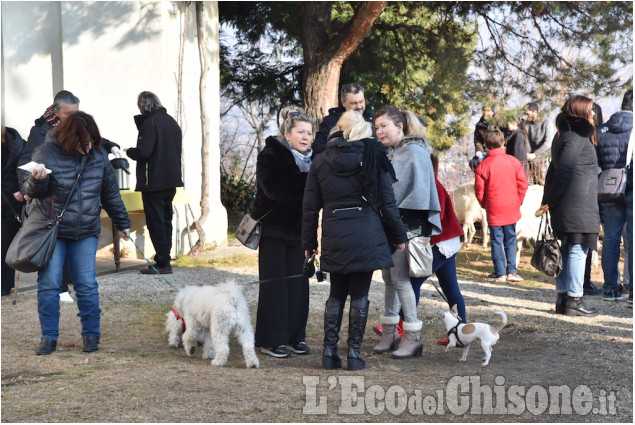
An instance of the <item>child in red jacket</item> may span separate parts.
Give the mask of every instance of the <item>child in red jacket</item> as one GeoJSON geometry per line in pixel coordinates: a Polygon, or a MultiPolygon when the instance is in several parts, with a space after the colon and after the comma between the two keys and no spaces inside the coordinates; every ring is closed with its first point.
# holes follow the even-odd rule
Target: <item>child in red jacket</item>
{"type": "Polygon", "coordinates": [[[488,155],[475,170],[475,194],[480,204],[486,211],[490,231],[492,260],[494,264],[494,272],[487,277],[498,282],[519,282],[523,280],[517,273],[516,262],[516,246],[517,242],[515,225],[521,217],[520,207],[523,202],[528,185],[527,178],[521,163],[514,157],[507,154],[503,146],[504,138],[503,133],[497,128],[489,128],[485,135],[485,142],[489,150],[488,155]]]}

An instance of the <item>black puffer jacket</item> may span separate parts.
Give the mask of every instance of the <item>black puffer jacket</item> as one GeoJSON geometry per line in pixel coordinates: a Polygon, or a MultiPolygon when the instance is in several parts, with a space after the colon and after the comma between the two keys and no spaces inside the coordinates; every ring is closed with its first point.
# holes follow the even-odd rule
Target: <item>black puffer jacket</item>
{"type": "MultiPolygon", "coordinates": [[[[317,248],[317,231],[319,210],[323,207],[322,220],[321,261],[322,269],[329,272],[344,273],[364,272],[393,267],[393,262],[386,235],[378,212],[362,199],[360,190],[364,186],[356,183],[354,179],[361,179],[360,175],[366,144],[379,143],[374,138],[350,142],[340,138],[329,139],[326,150],[314,160],[308,175],[303,204],[303,224],[302,233],[304,250],[313,250],[317,248]]],[[[383,204],[380,209],[385,219],[394,243],[402,243],[407,240],[405,228],[399,217],[399,211],[395,204],[395,199],[390,176],[387,171],[380,173],[381,178],[379,191],[383,204]]],[[[381,149],[381,154],[385,156],[385,150],[381,149]]]]}
{"type": "MultiPolygon", "coordinates": [[[[120,195],[114,171],[102,147],[92,147],[82,175],[73,193],[60,224],[58,237],[75,240],[90,236],[100,236],[100,213],[103,206],[117,229],[122,230],[130,228],[130,220],[120,195]]],[[[48,132],[45,143],[33,152],[33,161],[43,164],[52,171],[45,179],[37,180],[30,174],[26,177],[23,187],[25,193],[39,203],[44,210],[50,212],[53,204],[55,215],[59,215],[67,198],[81,166],[81,158],[64,154],[54,137],[52,132],[48,132]]]]}
{"type": "Polygon", "coordinates": [[[176,121],[168,115],[165,108],[160,108],[134,117],[135,122],[139,131],[137,144],[135,148],[128,149],[126,153],[132,159],[137,161],[136,172],[136,191],[156,191],[174,188],[183,186],[181,171],[182,132],[176,121]]]}
{"type": "MultiPolygon", "coordinates": [[[[339,107],[329,109],[329,113],[323,120],[320,125],[319,130],[316,135],[312,147],[314,157],[322,152],[326,149],[327,141],[330,132],[336,125],[342,115],[347,110],[341,106],[339,107]]],[[[362,114],[365,120],[366,121],[372,124],[374,115],[367,109],[365,109],[362,114]]]]}
{"type": "MultiPolygon", "coordinates": [[[[45,143],[47,133],[54,128],[43,116],[35,120],[35,124],[31,129],[26,143],[20,157],[18,164],[20,166],[28,163],[32,160],[32,156],[35,149],[45,143]]],[[[101,145],[109,154],[114,146],[120,149],[120,145],[102,137],[101,141],[101,145]]],[[[21,182],[28,173],[24,170],[18,169],[18,177],[21,182]]]]}
{"type": "Polygon", "coordinates": [[[612,115],[609,120],[598,128],[598,137],[596,150],[597,152],[599,166],[604,170],[618,168],[624,168],[626,165],[627,150],[630,136],[633,126],[633,113],[630,111],[621,111],[612,115]]]}
{"type": "Polygon", "coordinates": [[[13,220],[20,215],[22,203],[16,200],[12,194],[20,190],[17,173],[18,160],[25,145],[25,142],[17,131],[12,128],[6,127],[5,143],[2,144],[2,156],[1,160],[2,164],[2,187],[2,217],[13,220]]]}
{"type": "Polygon", "coordinates": [[[307,173],[301,172],[296,164],[291,151],[278,138],[271,136],[266,139],[265,148],[258,154],[256,171],[257,175],[257,190],[254,202],[252,216],[256,219],[262,218],[263,228],[262,232],[263,236],[277,237],[287,239],[299,240],[301,233],[302,207],[302,200],[307,173]]]}
{"type": "Polygon", "coordinates": [[[590,138],[594,132],[593,126],[585,119],[560,114],[555,122],[560,134],[553,143],[551,148],[552,160],[547,173],[542,204],[548,204],[552,217],[553,228],[557,236],[562,239],[565,233],[576,233],[580,234],[599,233],[600,227],[599,209],[597,199],[597,170],[598,164],[595,149],[590,138]]]}

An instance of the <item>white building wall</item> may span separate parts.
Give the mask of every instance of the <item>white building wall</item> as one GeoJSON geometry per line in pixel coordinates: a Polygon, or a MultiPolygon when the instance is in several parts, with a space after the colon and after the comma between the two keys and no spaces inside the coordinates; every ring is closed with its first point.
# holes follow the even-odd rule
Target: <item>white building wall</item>
{"type": "MultiPolygon", "coordinates": [[[[146,89],[157,94],[170,115],[177,119],[178,92],[177,85],[180,46],[184,20],[184,2],[2,2],[2,122],[7,126],[16,128],[26,140],[33,122],[52,102],[55,93],[63,89],[69,90],[81,99],[80,109],[93,115],[103,136],[127,148],[136,145],[137,130],[132,117],[139,113],[136,103],[138,93],[146,89]]],[[[191,197],[191,207],[196,217],[200,217],[202,132],[199,94],[200,64],[196,33],[195,6],[193,2],[188,9],[183,65],[183,153],[185,189],[191,197]]],[[[206,34],[211,61],[208,86],[205,94],[211,119],[210,170],[210,193],[211,215],[204,226],[208,243],[226,245],[227,215],[220,201],[219,140],[219,79],[218,2],[206,2],[206,34]]],[[[175,252],[189,252],[186,234],[185,205],[176,208],[174,242],[175,252]]],[[[111,242],[109,220],[103,220],[102,246],[111,242]]],[[[134,227],[141,231],[144,217],[136,215],[134,227]]],[[[148,255],[154,252],[147,244],[148,238],[140,238],[148,255]]],[[[134,188],[134,161],[130,161],[133,171],[130,184],[134,188]]],[[[192,232],[193,243],[198,240],[197,233],[192,232]]]]}

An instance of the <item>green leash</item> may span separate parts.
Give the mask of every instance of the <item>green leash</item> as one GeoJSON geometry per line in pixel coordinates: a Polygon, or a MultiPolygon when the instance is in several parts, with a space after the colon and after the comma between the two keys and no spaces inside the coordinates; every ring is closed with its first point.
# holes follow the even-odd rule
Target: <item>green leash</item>
{"type": "Polygon", "coordinates": [[[133,243],[136,248],[145,260],[150,266],[159,276],[164,281],[172,288],[177,292],[180,292],[180,290],[170,283],[155,267],[146,257],[142,250],[139,247],[131,236],[129,236],[129,238],[133,243]]]}

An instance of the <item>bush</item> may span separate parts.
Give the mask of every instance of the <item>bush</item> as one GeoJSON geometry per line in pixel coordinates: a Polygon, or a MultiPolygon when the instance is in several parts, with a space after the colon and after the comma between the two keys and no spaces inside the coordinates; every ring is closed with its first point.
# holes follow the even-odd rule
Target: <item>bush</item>
{"type": "Polygon", "coordinates": [[[255,185],[243,179],[232,178],[226,175],[221,175],[221,201],[228,210],[236,211],[244,214],[251,211],[251,210],[255,196],[255,185]]]}

